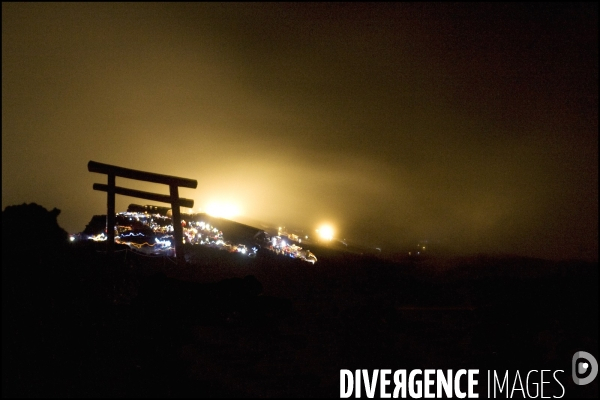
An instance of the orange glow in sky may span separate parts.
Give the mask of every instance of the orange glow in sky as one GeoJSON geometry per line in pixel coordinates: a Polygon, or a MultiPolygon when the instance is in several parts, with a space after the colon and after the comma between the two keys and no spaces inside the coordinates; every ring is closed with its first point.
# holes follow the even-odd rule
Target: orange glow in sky
{"type": "Polygon", "coordinates": [[[334,229],[329,225],[321,225],[316,231],[322,239],[329,240],[329,241],[333,239],[334,231],[334,229]]]}
{"type": "MultiPolygon", "coordinates": [[[[308,6],[292,3],[86,3],[2,2],[2,207],[34,202],[46,208],[62,210],[57,223],[70,233],[81,232],[93,216],[107,213],[106,195],[92,189],[107,179],[86,169],[91,160],[121,167],[197,180],[198,188],[181,188],[179,196],[195,200],[194,210],[256,226],[279,227],[312,233],[327,221],[333,228],[319,236],[342,237],[400,251],[423,239],[441,242],[450,250],[462,253],[507,253],[554,260],[598,258],[598,7],[596,2],[548,3],[542,5],[485,3],[477,7],[454,3],[315,3],[308,6]]],[[[165,195],[168,189],[152,182],[116,180],[118,186],[165,195]]],[[[131,203],[145,205],[145,201],[117,195],[114,209],[124,212],[131,203]]]]}
{"type": "Polygon", "coordinates": [[[239,207],[231,203],[211,202],[206,208],[206,213],[214,217],[230,219],[239,215],[240,215],[240,211],[239,207]]]}

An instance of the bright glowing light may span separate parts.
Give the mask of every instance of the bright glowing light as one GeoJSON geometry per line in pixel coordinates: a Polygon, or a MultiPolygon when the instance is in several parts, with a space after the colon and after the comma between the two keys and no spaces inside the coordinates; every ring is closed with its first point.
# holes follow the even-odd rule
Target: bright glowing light
{"type": "Polygon", "coordinates": [[[230,219],[240,214],[239,209],[237,206],[230,204],[216,203],[212,203],[207,206],[206,210],[207,214],[208,214],[214,217],[230,219]]]}
{"type": "Polygon", "coordinates": [[[316,230],[320,237],[323,239],[331,241],[333,239],[334,231],[332,227],[328,225],[323,225],[318,229],[316,230]]]}
{"type": "Polygon", "coordinates": [[[120,238],[128,237],[133,236],[139,236],[141,237],[146,236],[142,233],[127,233],[129,234],[124,234],[120,235],[120,238]]]}
{"type": "Polygon", "coordinates": [[[164,247],[171,247],[171,242],[168,240],[160,240],[157,238],[155,238],[155,242],[158,244],[162,245],[164,247]]]}
{"type": "Polygon", "coordinates": [[[92,236],[92,240],[97,241],[106,241],[107,239],[107,238],[103,231],[101,234],[94,236],[92,236]]]}

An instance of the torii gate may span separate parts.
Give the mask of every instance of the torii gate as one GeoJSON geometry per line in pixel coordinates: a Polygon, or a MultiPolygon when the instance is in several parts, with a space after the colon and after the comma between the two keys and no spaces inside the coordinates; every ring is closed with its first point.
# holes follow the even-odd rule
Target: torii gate
{"type": "Polygon", "coordinates": [[[93,161],[88,161],[88,171],[98,173],[107,174],[108,178],[108,184],[93,183],[93,189],[95,190],[107,192],[107,215],[108,253],[113,255],[115,246],[114,241],[115,237],[114,233],[116,220],[115,205],[115,194],[141,198],[171,204],[176,256],[178,263],[184,261],[183,240],[183,232],[181,220],[180,206],[192,208],[194,203],[192,199],[179,198],[178,187],[197,188],[197,181],[190,179],[130,169],[101,163],[93,161]],[[164,195],[115,186],[117,176],[126,178],[151,182],[168,185],[170,190],[170,195],[164,195]]]}

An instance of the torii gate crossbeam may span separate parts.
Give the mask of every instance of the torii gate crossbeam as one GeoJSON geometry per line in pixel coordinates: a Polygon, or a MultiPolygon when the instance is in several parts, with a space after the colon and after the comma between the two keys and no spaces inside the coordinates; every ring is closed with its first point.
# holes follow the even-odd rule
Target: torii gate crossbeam
{"type": "Polygon", "coordinates": [[[92,189],[107,192],[107,239],[108,251],[109,255],[114,253],[114,232],[116,220],[115,203],[115,195],[117,194],[157,201],[171,204],[176,256],[178,263],[184,261],[183,242],[183,230],[181,222],[181,217],[180,206],[191,208],[193,207],[194,201],[190,199],[179,198],[178,187],[197,188],[197,181],[190,179],[130,169],[92,161],[88,161],[88,171],[98,173],[107,174],[108,180],[107,184],[103,184],[95,183],[92,189]],[[117,176],[135,180],[139,180],[168,185],[170,194],[164,195],[131,189],[115,186],[117,176]]]}

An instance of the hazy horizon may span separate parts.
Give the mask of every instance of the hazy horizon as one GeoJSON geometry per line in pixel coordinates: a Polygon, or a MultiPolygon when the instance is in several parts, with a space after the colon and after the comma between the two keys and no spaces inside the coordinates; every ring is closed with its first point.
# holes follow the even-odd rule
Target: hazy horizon
{"type": "MultiPolygon", "coordinates": [[[[88,160],[198,180],[198,189],[180,189],[180,196],[195,199],[194,212],[204,212],[218,203],[234,213],[230,220],[250,220],[311,230],[326,222],[335,227],[335,237],[364,239],[367,243],[403,244],[415,239],[441,241],[457,252],[505,253],[549,259],[598,260],[598,3],[554,4],[328,3],[2,3],[2,207],[34,202],[48,209],[60,208],[59,225],[72,234],[83,230],[93,215],[106,214],[106,194],[92,190],[93,183],[106,183],[105,175],[87,172],[88,160]]],[[[117,178],[117,185],[167,194],[166,186],[117,178]]],[[[128,203],[165,205],[117,195],[116,211],[126,211],[128,203]]]]}

